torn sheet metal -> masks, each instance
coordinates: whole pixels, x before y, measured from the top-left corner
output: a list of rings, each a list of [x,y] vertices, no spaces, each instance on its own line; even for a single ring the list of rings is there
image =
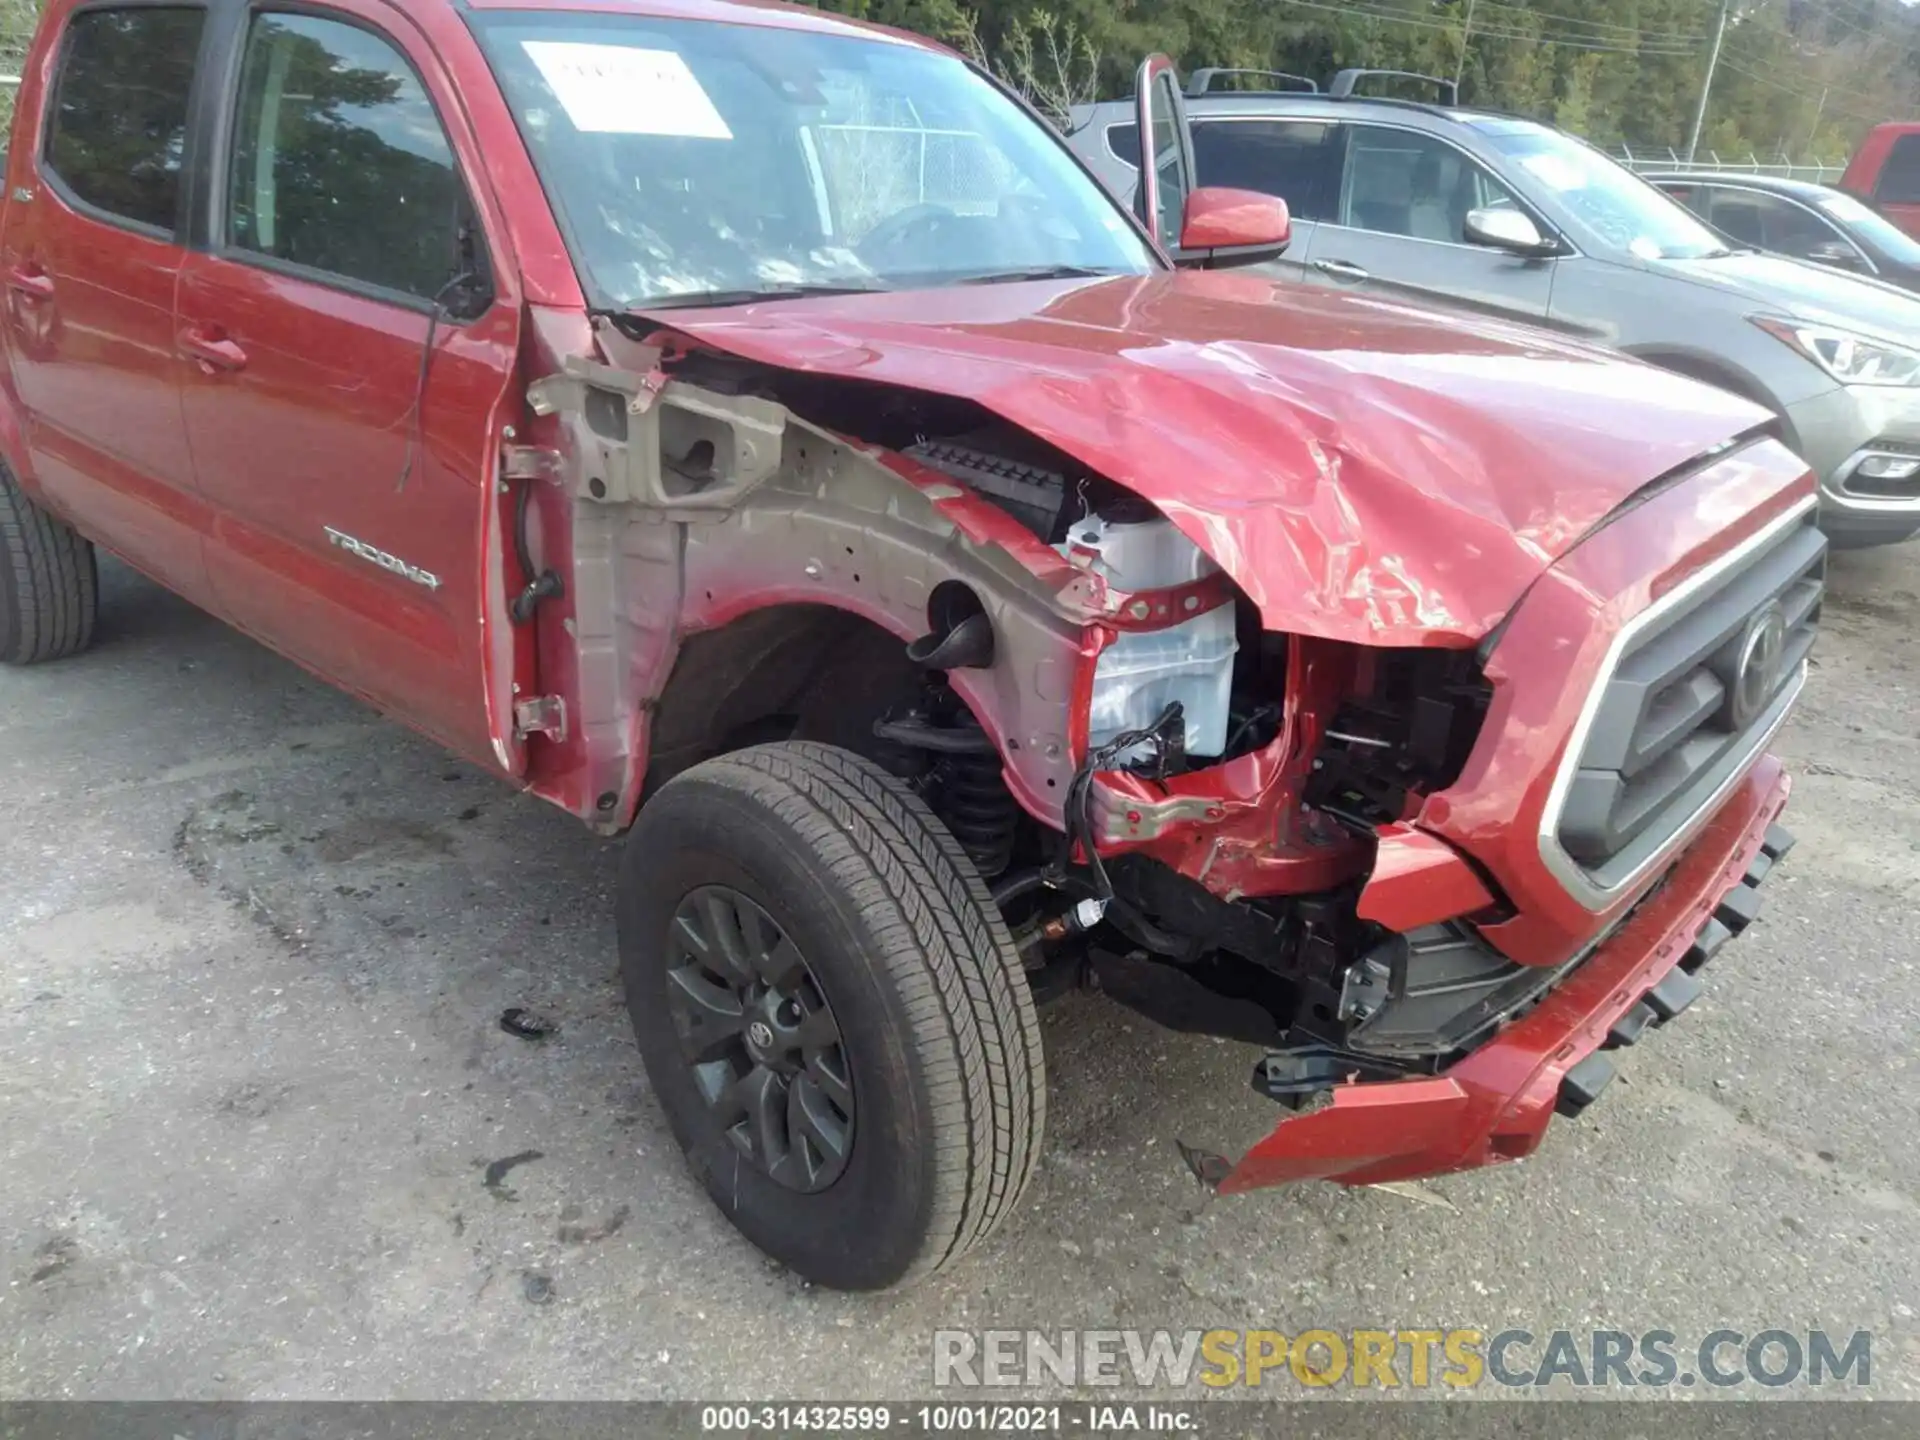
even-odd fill
[[[1096,618],[1139,600],[1110,590],[974,492],[904,457],[831,434],[764,397],[719,392],[664,378],[658,350],[602,334],[621,364],[607,365],[575,355],[529,388],[545,458],[512,457],[524,473],[558,477],[567,502],[571,612],[563,626],[570,645],[549,652],[569,703],[563,740],[578,740],[565,803],[609,833],[625,826],[634,811],[649,757],[653,710],[673,675],[684,639],[772,606],[826,606],[859,616],[907,642],[925,632],[929,595],[945,580],[966,584],[993,620],[998,654],[992,666],[955,673],[952,683],[1001,745],[1009,791],[1036,819],[1057,829],[1081,740],[1072,733],[1075,689],[1091,674]]]

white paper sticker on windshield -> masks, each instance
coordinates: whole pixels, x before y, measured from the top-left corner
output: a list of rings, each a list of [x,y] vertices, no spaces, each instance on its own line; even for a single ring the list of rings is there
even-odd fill
[[[542,73],[577,130],[588,133],[643,134],[731,140],[733,134],[681,56],[672,51],[586,43],[525,41],[523,47]]]

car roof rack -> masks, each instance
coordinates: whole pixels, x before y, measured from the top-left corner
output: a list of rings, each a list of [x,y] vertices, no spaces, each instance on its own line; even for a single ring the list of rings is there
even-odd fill
[[[1284,83],[1276,90],[1238,90],[1225,93],[1251,94],[1294,93],[1317,94],[1321,93],[1319,84],[1311,78],[1291,73],[1257,69],[1217,67],[1206,67],[1195,70],[1190,77],[1186,93],[1188,97],[1199,97],[1209,94],[1216,78],[1254,76]]]
[[[1438,77],[1396,70],[1346,69],[1335,76],[1327,92],[1331,98],[1393,98],[1360,96],[1357,88],[1364,79],[1389,78],[1418,81],[1435,87],[1438,93],[1438,103],[1449,108],[1459,107],[1459,87],[1455,82]]]

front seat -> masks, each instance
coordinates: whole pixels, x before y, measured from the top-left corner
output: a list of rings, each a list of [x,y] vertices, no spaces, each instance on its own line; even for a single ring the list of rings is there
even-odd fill
[[[1473,166],[1463,163],[1458,166],[1459,175],[1454,187],[1453,200],[1449,220],[1453,232],[1450,238],[1457,242],[1465,243],[1467,218],[1482,203],[1477,172]]]
[[[1446,183],[1443,156],[1436,150],[1429,150],[1422,154],[1414,169],[1409,210],[1409,235],[1418,239],[1457,243],[1461,240],[1464,226],[1454,224],[1451,201],[1454,188]]]
[[[1402,235],[1409,233],[1408,196],[1399,177],[1404,174],[1391,152],[1356,149],[1351,171],[1346,223],[1376,233]]]

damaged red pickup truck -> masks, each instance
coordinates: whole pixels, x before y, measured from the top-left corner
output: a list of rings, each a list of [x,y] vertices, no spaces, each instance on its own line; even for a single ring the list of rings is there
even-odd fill
[[[942,1267],[996,1228],[1035,1172],[1046,1104],[1036,1001],[1086,983],[1172,1027],[1248,1042],[1254,1085],[1285,1111],[1239,1163],[1199,1166],[1226,1192],[1306,1178],[1371,1183],[1519,1158],[1602,1088],[1617,1050],[1687,1007],[1702,964],[1753,918],[1789,783],[1767,748],[1804,684],[1825,574],[1813,479],[1745,401],[1548,335],[1235,273],[1285,245],[1285,208],[1265,197],[1190,187],[1191,145],[1170,65],[1143,67],[1139,131],[1154,146],[1137,217],[1120,211],[1037,116],[964,61],[922,41],[799,10],[707,0],[323,0],[157,4],[53,0],[24,76],[0,227],[7,361],[0,417],[0,658],[23,663],[77,652],[93,628],[95,544],[393,716],[626,843],[618,927],[628,1003],[654,1092],[713,1200],[766,1251],[828,1285],[878,1287]]]

